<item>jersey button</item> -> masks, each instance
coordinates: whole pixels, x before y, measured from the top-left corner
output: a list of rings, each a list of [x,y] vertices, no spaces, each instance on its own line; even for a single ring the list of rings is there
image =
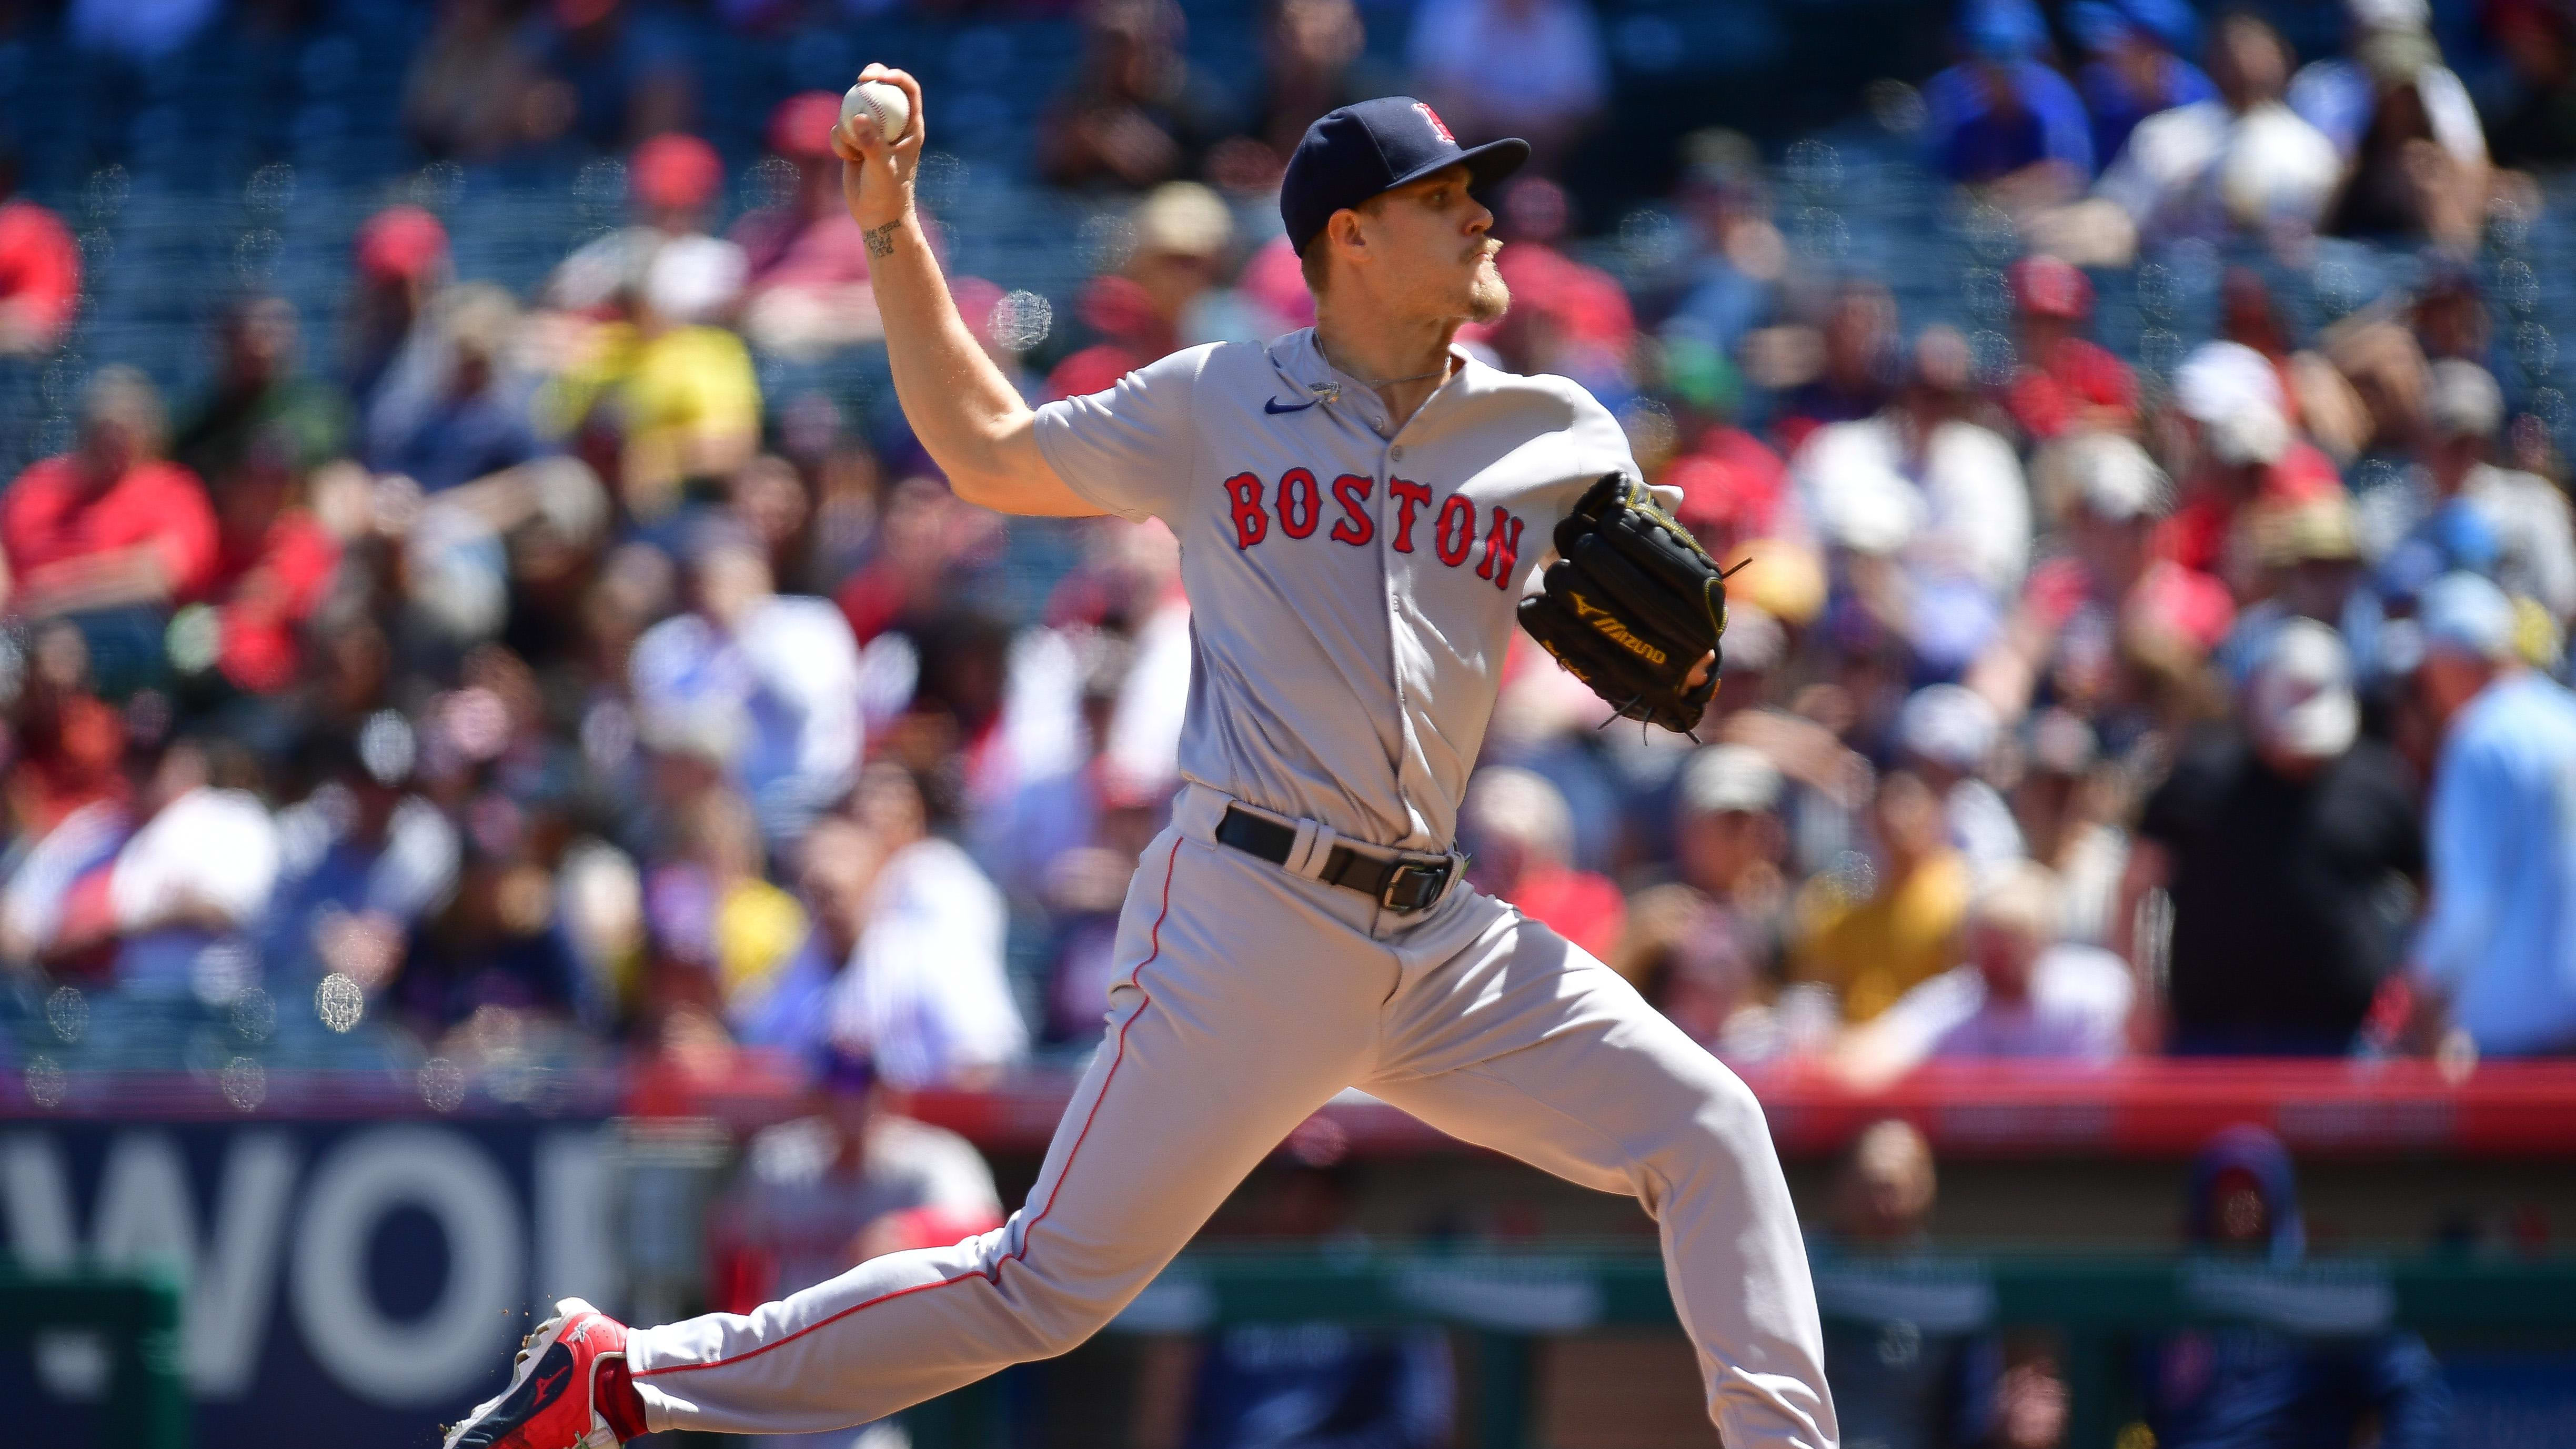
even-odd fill
[[[1390,458],[1394,461],[1401,462],[1405,454],[1401,446],[1390,449]]]

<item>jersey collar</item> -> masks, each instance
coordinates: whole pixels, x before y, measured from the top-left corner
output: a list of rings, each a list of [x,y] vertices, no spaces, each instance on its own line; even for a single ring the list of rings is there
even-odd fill
[[[1383,418],[1384,408],[1366,384],[1332,366],[1319,349],[1312,326],[1276,337],[1268,344],[1267,354],[1284,385],[1301,398],[1316,398],[1326,403],[1351,406],[1356,416]],[[1467,374],[1482,364],[1453,341],[1449,352],[1463,364],[1423,406],[1427,410],[1439,397],[1467,380]]]

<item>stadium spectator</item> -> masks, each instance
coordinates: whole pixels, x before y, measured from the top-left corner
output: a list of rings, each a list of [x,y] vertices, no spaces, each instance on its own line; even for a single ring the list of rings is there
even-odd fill
[[[2134,989],[2124,962],[2104,950],[2059,940],[2064,908],[2059,879],[2045,867],[2022,860],[1997,871],[1980,889],[1963,928],[1965,963],[1917,985],[1871,1021],[1848,1031],[1833,1049],[1833,1065],[1844,1079],[1865,1090],[1885,1085],[1928,1058],[2037,1060],[2098,1063],[2122,1054]]]
[[[237,745],[207,745],[184,737],[164,749],[136,792],[138,824],[109,867],[103,912],[93,927],[113,949],[112,976],[119,988],[137,995],[225,1002],[260,979],[263,965],[246,933],[262,921],[279,869],[279,841],[271,815],[249,787],[257,782],[256,768]]]
[[[2002,795],[1983,776],[2001,735],[2001,723],[1991,702],[1961,685],[1938,683],[1909,695],[1896,722],[1896,743],[1904,764],[1941,798],[1948,839],[1982,879],[2024,857],[2021,831]]]
[[[990,1168],[965,1138],[900,1114],[884,1101],[874,1066],[863,1054],[828,1048],[806,1053],[810,1075],[802,1117],[765,1128],[750,1140],[735,1178],[710,1210],[711,1301],[718,1311],[746,1312],[837,1276],[863,1261],[890,1252],[955,1242],[1000,1227],[1004,1214]],[[894,1449],[911,1441],[897,1427],[883,1424],[777,1437],[782,1449]]]
[[[920,784],[900,766],[884,763],[863,774],[850,810],[875,853],[874,875],[863,884],[845,878],[836,901],[857,903],[865,913],[855,932],[857,948],[833,985],[827,1007],[830,1037],[836,1044],[868,1052],[889,1084],[906,1089],[985,1086],[1026,1052],[1028,1035],[1004,970],[1005,902],[959,845],[931,833]],[[837,868],[854,872],[860,865],[854,858]]]
[[[2418,1039],[2430,1043],[2445,1026],[2463,1032],[2478,1051],[2497,1056],[2576,1051],[2576,974],[2568,963],[2576,938],[2565,922],[2576,893],[2576,866],[2563,816],[2563,782],[2576,764],[2576,697],[2519,659],[2515,607],[2493,584],[2471,575],[2450,575],[2425,589],[2417,617],[2423,652],[2416,685],[2441,738],[2430,803],[2431,905],[2411,948],[2414,986],[2420,995]]]
[[[1914,986],[1951,967],[1951,939],[1964,917],[1974,886],[1969,862],[1947,843],[1940,798],[1920,777],[1899,771],[1882,778],[1871,812],[1877,859],[1811,878],[1796,897],[1791,978],[1824,984],[1836,991],[1843,1019],[1856,1024],[1874,1018]]]
[[[1335,108],[1399,89],[1367,56],[1364,22],[1353,0],[1279,0],[1268,7],[1261,35],[1262,76],[1246,107],[1246,134],[1217,143],[1208,160],[1209,179],[1231,192],[1257,193],[1274,188],[1308,124]]]
[[[713,1210],[718,1306],[742,1312],[837,1276],[861,1260],[908,1248],[956,1241],[1000,1226],[1003,1212],[990,1170],[966,1139],[896,1113],[885,1104],[878,1071],[863,1053],[825,1046],[802,1054],[811,1074],[803,1117],[765,1129],[749,1144],[739,1177]]]
[[[760,437],[761,397],[753,360],[739,335],[712,324],[740,287],[739,250],[708,236],[677,237],[653,252],[638,285],[617,292],[619,317],[588,331],[572,366],[554,377],[539,397],[540,418],[600,473],[628,513],[647,521],[661,519],[693,494],[701,499],[715,492],[715,482],[753,457]]]
[[[2156,566],[2151,551],[2152,534],[2172,504],[2170,480],[2134,440],[2106,433],[2074,436],[2038,461],[2040,505],[2058,517],[2055,554],[2032,567],[2014,611],[1963,679],[2008,718],[2019,718],[2043,687],[2079,711],[2096,705],[2111,687],[2116,642],[2122,614]]]
[[[1855,1138],[1832,1182],[1827,1230],[1810,1234],[1809,1247],[1825,1322],[1827,1363],[1844,1432],[1851,1442],[1906,1449],[1975,1444],[2000,1449],[2039,1449],[2059,1442],[2067,1425],[2067,1401],[2062,1384],[2040,1364],[2007,1365],[1973,1299],[1923,1291],[1924,1281],[1906,1271],[1926,1250],[1939,1187],[1931,1148],[1916,1128],[1900,1119],[1872,1123]]]
[[[2373,538],[2396,540],[2382,548],[2379,568],[2384,588],[2410,592],[2415,584],[2456,568],[2488,574],[2510,593],[2533,599],[2562,624],[2576,616],[2576,544],[2566,496],[2550,481],[2487,460],[2505,415],[2502,394],[2492,375],[2473,362],[2450,358],[2432,365],[2424,409],[2426,426],[2414,469],[2365,493],[2358,502]]]
[[[1676,791],[1674,833],[1675,879],[1637,892],[1630,904],[1624,936],[1604,958],[1695,1039],[1732,1058],[1751,1054],[1729,1025],[1781,980],[1785,964],[1789,885],[1784,869],[1788,841],[1779,812],[1784,784],[1781,774],[1759,751],[1740,744],[1717,744],[1695,754],[1680,772]]]
[[[2137,1364],[2146,1422],[2158,1445],[2208,1449],[2285,1436],[2331,1439],[2371,1431],[2386,1449],[2427,1449],[2450,1442],[2451,1398],[2440,1366],[2418,1335],[2382,1330],[2339,1339],[2301,1339],[2267,1326],[2176,1332],[2148,1345]],[[2192,1162],[2186,1229],[2195,1250],[2256,1260],[2287,1268],[2305,1257],[2306,1237],[2290,1155],[2277,1137],[2261,1127],[2240,1125],[2220,1131]]]
[[[688,559],[691,609],[656,624],[635,643],[630,670],[638,715],[646,737],[685,737],[711,728],[734,745],[728,770],[757,810],[763,832],[774,844],[791,840],[849,790],[860,758],[864,727],[858,712],[859,660],[844,620],[826,601],[776,594],[764,551],[738,527],[712,520],[697,527]]]
[[[765,855],[758,822],[739,793],[722,787],[698,791],[681,808],[675,849],[669,858],[649,863],[644,880],[646,923],[664,970],[698,972],[720,1016],[730,1018],[771,996],[808,931],[806,912],[794,896],[763,878]]]
[[[2119,208],[2147,250],[2181,239],[2219,240],[2233,231],[2312,230],[2324,216],[2343,169],[2332,142],[2282,102],[2291,60],[2287,45],[2264,20],[2241,10],[2221,19],[2214,29],[2207,66],[2218,96],[2177,106],[2139,121],[2120,157],[2104,172],[2094,194]]]
[[[187,469],[162,459],[163,415],[158,395],[139,371],[111,366],[94,374],[83,397],[80,436],[75,451],[37,462],[14,480],[0,504],[0,550],[5,550],[10,579],[9,612],[23,617],[106,614],[159,609],[204,587],[216,563],[216,524],[201,484]],[[92,634],[93,668],[106,669],[98,654],[104,641]]]
[[[1574,834],[1571,813],[1562,793],[1535,771],[1496,765],[1476,772],[1461,808],[1461,847],[1469,853],[1472,878],[1481,890],[1509,903],[1595,957],[1609,956],[1625,925],[1626,901],[1606,877],[1573,868],[1568,857]]]
[[[2329,228],[2339,234],[2431,238],[2459,249],[2473,248],[2487,200],[2489,160],[2478,111],[2464,82],[2442,62],[2426,0],[2348,0],[2348,54],[2314,61],[2298,70],[2287,91],[2287,103],[2333,142],[2349,171]]]
[[[516,305],[505,291],[488,283],[467,283],[446,290],[434,308],[425,345],[409,348],[375,398],[365,419],[366,457],[372,468],[409,477],[424,493],[435,494],[481,480],[529,461],[545,450],[531,418],[532,382],[514,367],[510,355],[521,322]]]
[[[1684,176],[1680,198],[1695,226],[1695,243],[1684,287],[1664,325],[1667,350],[1672,351],[1678,334],[1713,352],[1711,362],[1732,372],[1732,360],[1747,333],[1771,320],[1776,293],[1788,270],[1787,245],[1772,217],[1772,196],[1757,147],[1741,133],[1715,129],[1691,133],[1683,142]]]
[[[2328,137],[2348,161],[2364,150],[2374,114],[2382,99],[2383,78],[2402,74],[2391,62],[2401,60],[2419,63],[2426,68],[2420,79],[2408,67],[2402,78],[2418,90],[2424,115],[2446,148],[2483,160],[2484,150],[2477,111],[2465,85],[2442,62],[2431,35],[2432,14],[2426,0],[2347,0],[2342,7],[2346,24],[2345,53],[2314,60],[2298,69],[2286,94],[2290,105]]]
[[[708,236],[707,223],[725,185],[723,162],[713,146],[698,137],[674,133],[655,136],[635,149],[626,167],[633,222],[577,248],[560,263],[543,288],[550,306],[585,314],[610,315],[623,294],[645,289],[648,273],[667,250],[687,258],[688,273],[699,279],[691,289],[709,294],[693,311],[701,318],[724,313],[743,284],[748,265],[741,247]]]
[[[1819,426],[1870,419],[1890,402],[1903,378],[1905,361],[1895,299],[1885,284],[1863,280],[1843,282],[1830,301],[1821,328],[1820,364],[1815,375],[1790,390],[1777,404],[1773,428],[1784,450],[1793,454]]]
[[[56,213],[17,193],[18,167],[16,155],[0,148],[0,357],[41,355],[50,352],[63,337],[77,310],[81,289],[80,254],[70,233]]]
[[[530,142],[549,140],[570,124],[571,91],[549,83],[522,39],[517,8],[505,0],[444,0],[428,37],[414,56],[403,86],[402,117],[405,132],[425,155],[473,162],[494,160]]]
[[[1532,145],[1531,174],[1545,175],[1559,168],[1598,119],[1609,97],[1607,61],[1595,16],[1586,0],[1427,0],[1414,14],[1405,57],[1415,88],[1468,146],[1505,134],[1526,138]]]
[[[2175,508],[2159,527],[2155,555],[2218,583],[2233,597],[2245,596],[2258,563],[2246,525],[2255,506],[2289,507],[2340,491],[2340,478],[2331,461],[2312,444],[2298,437],[2289,419],[2289,401],[2273,361],[2242,343],[2214,340],[2194,350],[2175,373],[2173,411],[2179,418],[2185,458]]]
[[[2206,74],[2184,57],[2199,51],[2200,20],[2186,0],[2077,0],[2064,11],[2067,24],[2089,58],[2076,73],[2076,86],[2090,120],[2096,166],[2108,168],[2119,155],[2138,123],[2150,115],[2216,97],[2216,91]]]
[[[2098,946],[2109,936],[2109,921],[2130,848],[2125,828],[2130,797],[2119,767],[2102,761],[2096,732],[2084,719],[2061,705],[2033,716],[2026,731],[2022,773],[2010,800],[2034,861],[2057,872],[2061,910],[2054,929],[2064,941]]]
[[[844,201],[840,163],[830,150],[829,133],[838,120],[840,97],[822,90],[788,97],[771,112],[766,139],[772,154],[794,167],[794,184],[785,197],[742,216],[727,234],[745,257],[743,331],[756,347],[779,356],[816,357],[882,335],[873,292],[869,285],[865,242]]]
[[[1203,153],[1225,131],[1221,104],[1191,67],[1182,49],[1187,20],[1174,0],[1093,0],[1085,19],[1085,47],[1071,82],[1053,99],[1038,124],[1037,172],[1042,179],[1059,186],[1139,191],[1195,172]]]
[[[123,714],[94,693],[85,639],[74,625],[56,620],[29,631],[25,677],[9,717],[14,755],[4,778],[9,809],[25,838],[40,840],[70,814],[99,801],[123,803],[131,792],[122,764],[128,733]]]
[[[2294,617],[2273,628],[2241,697],[2241,723],[2182,741],[2172,773],[2146,801],[2113,922],[2114,936],[2134,964],[2146,962],[2143,943],[2129,942],[2137,898],[2148,889],[2168,890],[2173,909],[2166,998],[2145,1007],[2162,1015],[2163,1046],[2176,1054],[2340,1055],[2347,1051],[2398,951],[2400,881],[2424,872],[2423,830],[2406,769],[2385,745],[2357,737],[2358,711],[2347,648],[2332,628]],[[2152,1017],[2141,1021],[2142,1037],[2157,1029]]]
[[[2092,312],[2093,288],[2081,270],[2057,258],[2037,254],[2016,262],[2007,274],[2020,324],[2015,369],[2003,392],[2004,407],[2027,441],[2041,445],[2073,433],[2097,431],[2132,433],[2138,424],[2137,385],[2131,369],[2110,352],[2080,334]]]
[[[1945,592],[1956,608],[1907,611],[1914,647],[1928,654],[1947,648],[1953,669],[1973,655],[1990,631],[1997,602],[2018,586],[2026,569],[2031,535],[2028,497],[2018,459],[2005,439],[1976,422],[1969,349],[1955,330],[1932,327],[1918,340],[1907,385],[1877,417],[1822,426],[1792,456],[1792,468],[1805,495],[1805,509],[1826,538],[1858,554],[1896,558],[1926,592]],[[1935,628],[1954,624],[1950,638],[1935,637]]]
[[[457,885],[463,839],[447,815],[414,788],[418,746],[415,733],[399,713],[387,710],[370,719],[356,738],[322,741],[322,780],[305,799],[279,812],[280,878],[261,929],[266,966],[282,990],[296,990],[305,978],[340,972],[370,992],[382,989],[402,961],[419,922],[446,903]]]
[[[174,662],[215,668],[229,688],[253,695],[278,694],[298,679],[302,631],[334,581],[341,545],[304,504],[305,480],[296,460],[300,442],[281,424],[254,435],[216,500],[216,557],[201,589],[188,602],[203,602],[212,612],[213,644],[188,660],[174,647]]]
[[[355,238],[350,300],[344,307],[342,375],[353,401],[362,409],[370,407],[382,379],[408,348],[427,343],[432,332],[421,325],[432,301],[450,278],[449,238],[437,217],[417,206],[397,205],[376,213],[361,226]]]
[[[1924,83],[1924,142],[1931,167],[1954,182],[1989,187],[2017,202],[2036,204],[2063,200],[2091,179],[2097,164],[2083,104],[2068,81],[2040,59],[2048,44],[2047,24],[2032,0],[1967,0],[1958,19],[1956,42],[1963,59]]]
[[[2503,98],[2489,113],[2495,118],[2488,129],[2496,164],[2514,167],[2560,167],[2576,159],[2576,17],[2540,0],[2520,0],[2490,8],[2487,22],[2510,83],[2500,84]]]
[[[688,38],[673,15],[634,0],[549,0],[537,9],[525,41],[550,81],[539,102],[548,131],[562,131],[601,152],[686,125],[695,102]]]
[[[260,297],[236,305],[227,315],[219,334],[219,358],[213,387],[177,432],[170,451],[174,460],[197,475],[220,497],[258,435],[281,434],[294,445],[290,465],[301,470],[338,455],[350,428],[349,408],[334,388],[298,372],[299,323],[293,306],[280,297]]]

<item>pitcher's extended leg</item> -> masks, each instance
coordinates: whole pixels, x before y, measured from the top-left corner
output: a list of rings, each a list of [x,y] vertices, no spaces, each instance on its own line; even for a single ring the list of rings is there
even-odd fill
[[[651,1426],[747,1433],[816,1431],[866,1422],[973,1381],[1007,1365],[1068,1351],[1110,1319],[1171,1259],[1241,1178],[1297,1124],[1361,1071],[1394,970],[1383,952],[1337,952],[1299,916],[1287,891],[1247,892],[1242,867],[1210,858],[1215,848],[1166,834],[1149,852],[1132,893],[1118,951],[1135,975],[1114,992],[1108,1038],[1071,1102],[1026,1205],[1000,1230],[952,1247],[891,1254],[748,1315],[715,1315],[629,1334],[629,1362]],[[1199,907],[1222,898],[1223,913]]]
[[[1456,1137],[1505,1152],[1581,1185],[1636,1195],[1658,1223],[1672,1296],[1707,1380],[1710,1412],[1730,1449],[1832,1449],[1839,1433],[1824,1376],[1821,1329],[1796,1215],[1759,1105],[1742,1082],[1653,1008],[1611,970],[1544,927],[1498,907],[1494,921],[1469,946],[1444,960],[1409,968],[1390,1020],[1385,1074],[1363,1088]]]

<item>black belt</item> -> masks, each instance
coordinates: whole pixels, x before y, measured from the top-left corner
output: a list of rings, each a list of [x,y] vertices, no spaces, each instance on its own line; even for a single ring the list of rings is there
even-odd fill
[[[1331,849],[1319,879],[1367,895],[1389,910],[1407,914],[1427,908],[1442,899],[1461,863],[1458,857],[1410,854],[1386,860],[1337,844]],[[1229,804],[1214,834],[1220,843],[1284,867],[1296,847],[1296,826],[1266,819]]]

